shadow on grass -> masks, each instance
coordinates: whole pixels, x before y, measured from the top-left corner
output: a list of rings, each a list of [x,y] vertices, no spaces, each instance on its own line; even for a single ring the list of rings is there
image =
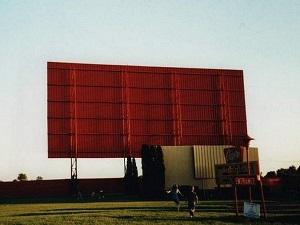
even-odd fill
[[[26,198],[4,198],[0,199],[0,204],[41,204],[46,203],[44,204],[53,203],[80,203],[101,202],[120,202],[120,201],[124,202],[143,201],[147,201],[142,199],[141,199],[137,196],[116,195],[106,195],[104,199],[100,199],[93,197],[86,197],[82,199],[80,199],[73,197],[46,197]]]
[[[280,223],[286,224],[290,222],[300,221],[300,216],[281,216],[274,218],[266,220],[262,218],[260,219],[254,219],[248,218],[241,216],[234,216],[236,215],[228,216],[220,216],[222,217],[213,216],[209,217],[209,216],[204,217],[198,216],[191,218],[187,215],[186,217],[175,217],[169,216],[163,217],[141,216],[121,215],[119,216],[101,215],[101,217],[111,218],[120,220],[124,220],[128,225],[131,222],[136,222],[140,221],[142,222],[147,221],[151,224],[158,222],[163,222],[165,223],[175,221],[182,223],[193,221],[194,222],[199,222],[207,224],[212,224],[220,222],[228,224],[244,224],[242,223],[249,224],[258,224],[263,221],[282,224]],[[43,212],[22,214],[14,215],[17,216],[37,216],[60,215],[68,215],[85,214],[89,214],[96,211],[103,211],[105,210],[93,209],[82,209],[76,212],[71,210],[67,211],[55,212]],[[106,209],[109,210],[111,209]],[[116,210],[118,209],[113,209]]]
[[[109,211],[109,212],[126,210],[133,211],[146,211],[153,212],[157,211],[161,212],[165,211],[168,212],[175,211],[174,208],[166,207],[116,207],[112,208],[71,208],[55,209],[51,209],[41,212],[30,213],[18,214],[14,215],[15,217],[22,216],[38,216],[57,215],[77,214],[84,214],[97,212],[101,213],[102,212]]]
[[[267,220],[273,223],[280,223],[285,224],[283,223],[288,224],[288,223],[293,224],[299,224],[300,222],[300,215],[294,215],[288,214],[290,215],[283,215],[275,216],[270,219]]]
[[[158,212],[176,212],[175,207],[165,206],[161,207],[157,206],[121,206],[121,203],[120,206],[115,206],[93,207],[76,207],[66,208],[50,209],[43,211],[45,212],[26,214],[19,214],[15,216],[37,215],[39,214],[43,215],[47,215],[48,212],[50,215],[63,213],[64,214],[68,214],[69,212],[73,214],[78,214],[84,212],[93,212],[98,211],[96,212],[111,211],[120,211],[125,210],[132,211],[136,211],[147,212],[145,211],[153,212],[157,211]],[[197,205],[197,211],[202,212],[230,212],[234,213],[235,211],[233,207],[234,206],[229,205],[229,206],[224,203],[225,204],[220,204],[217,206],[212,207],[214,208],[204,205]],[[186,204],[182,204],[180,212],[181,211],[188,211],[187,205]]]
[[[110,217],[113,218],[125,220],[129,220],[126,222],[130,223],[130,221],[149,221],[149,223],[154,224],[155,222],[166,221],[164,222],[171,221],[175,221],[184,223],[185,222],[191,221],[200,222],[206,224],[216,224],[220,223],[231,224],[266,224],[299,224],[300,218],[300,216],[298,215],[280,216],[269,219],[266,219],[262,217],[258,219],[243,217],[245,216],[239,216],[231,215],[233,216],[228,216],[214,217],[216,216],[208,217],[195,217],[191,218],[187,216],[188,217],[176,218],[171,218],[165,217],[167,218],[141,217],[128,216]]]
[[[139,221],[147,221],[150,223],[160,222],[176,221],[182,223],[189,221],[196,221],[206,224],[220,223],[231,224],[260,224],[264,222],[272,224],[298,224],[300,220],[300,214],[292,214],[292,213],[284,215],[280,214],[274,214],[270,217],[266,219],[262,217],[259,219],[255,219],[244,217],[241,213],[238,217],[232,211],[232,215],[226,216],[207,216],[203,211],[195,216],[197,217],[190,218],[187,212],[186,216],[181,217],[173,216],[169,214],[165,217],[146,216],[142,215],[143,213],[148,211],[152,213],[156,211],[161,212],[169,212],[174,211],[175,214],[174,208],[164,207],[118,207],[116,208],[80,208],[62,209],[48,210],[40,212],[19,214],[13,215],[16,217],[22,217],[26,216],[30,217],[56,215],[79,215],[99,213],[100,217],[112,218],[120,220],[124,220],[128,224],[132,221],[136,222]],[[120,212],[124,210],[128,210],[128,215],[110,215],[102,212],[111,212],[118,211]],[[130,212],[137,212],[140,211],[141,215],[130,215]],[[202,218],[201,214],[205,215]],[[183,212],[185,209],[182,209]]]

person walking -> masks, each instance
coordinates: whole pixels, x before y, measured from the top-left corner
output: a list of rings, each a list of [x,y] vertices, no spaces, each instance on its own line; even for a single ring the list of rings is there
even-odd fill
[[[179,211],[180,207],[180,204],[179,195],[184,196],[180,191],[177,184],[174,184],[171,190],[165,192],[170,193],[171,193],[171,197],[174,202],[175,202],[177,211]]]
[[[196,193],[194,191],[194,187],[192,186],[191,185],[190,190],[186,197],[186,201],[188,204],[188,206],[190,217],[194,217],[195,209],[195,207],[198,202],[198,197]]]

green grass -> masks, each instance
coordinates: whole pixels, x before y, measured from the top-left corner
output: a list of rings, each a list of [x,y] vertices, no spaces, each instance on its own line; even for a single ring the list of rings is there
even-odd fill
[[[95,199],[86,199],[82,200],[72,199],[36,199],[14,200],[0,200],[0,224],[6,225],[51,224],[55,225],[62,224],[76,225],[91,224],[95,225],[100,224],[135,224],[139,225],[150,224],[172,224],[176,225],[189,224],[286,224],[300,224],[300,209],[299,204],[268,203],[267,207],[271,207],[268,213],[268,219],[252,219],[242,216],[242,209],[240,209],[240,216],[235,216],[234,201],[201,201],[197,206],[196,213],[194,218],[190,218],[188,213],[186,204],[182,202],[180,212],[175,211],[174,203],[170,201],[150,201],[130,200],[120,197],[120,199],[113,198],[103,201],[99,201]]]

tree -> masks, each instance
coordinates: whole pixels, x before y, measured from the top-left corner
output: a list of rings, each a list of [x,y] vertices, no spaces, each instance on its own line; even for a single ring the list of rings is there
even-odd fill
[[[297,172],[297,170],[295,166],[293,165],[289,167],[288,172],[291,174],[296,174]]]
[[[274,177],[280,178],[282,185],[282,189],[284,192],[291,193],[298,193],[299,196],[300,194],[300,165],[297,170],[296,167],[293,165],[288,168],[289,169],[282,168],[277,170],[276,172],[272,171],[268,172],[266,176],[267,177],[272,178],[276,178]]]
[[[43,180],[43,177],[39,176],[35,179],[38,180]]]
[[[138,190],[138,172],[136,164],[136,161],[134,157],[132,160],[132,190],[135,194]]]
[[[273,178],[277,177],[277,175],[275,171],[271,171],[269,172],[264,176],[267,178]]]
[[[153,173],[154,163],[152,152],[149,145],[143,143],[141,151],[142,161],[143,180],[143,195],[148,198],[151,198],[153,194]]]
[[[125,190],[127,194],[135,194],[137,193],[138,177],[138,173],[136,165],[136,162],[134,158],[130,159],[132,158],[129,156],[127,158],[127,163],[126,167],[124,180],[125,184]]]
[[[156,146],[152,145],[153,146],[145,145],[145,143],[142,147],[142,159],[143,181],[143,194],[145,197],[152,198],[159,198],[164,196],[165,180],[165,169],[162,150],[160,146]]]
[[[161,197],[164,196],[165,192],[165,167],[164,163],[163,154],[161,146],[155,146],[155,169],[154,167],[155,173],[155,182],[156,186],[155,189],[156,195],[157,197]]]
[[[282,177],[290,175],[294,175],[297,174],[297,170],[295,166],[293,165],[291,166],[287,169],[282,168],[278,170],[277,171],[277,175],[278,177]]]
[[[26,174],[20,173],[18,176],[17,180],[20,181],[27,181],[28,179]]]

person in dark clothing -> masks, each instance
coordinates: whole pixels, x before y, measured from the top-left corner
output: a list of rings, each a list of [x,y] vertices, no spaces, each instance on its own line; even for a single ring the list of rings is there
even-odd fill
[[[187,195],[186,200],[187,204],[188,202],[188,206],[189,212],[191,217],[193,217],[195,212],[195,207],[198,202],[198,197],[196,193],[194,192],[194,188],[195,187],[191,186],[190,191]]]

